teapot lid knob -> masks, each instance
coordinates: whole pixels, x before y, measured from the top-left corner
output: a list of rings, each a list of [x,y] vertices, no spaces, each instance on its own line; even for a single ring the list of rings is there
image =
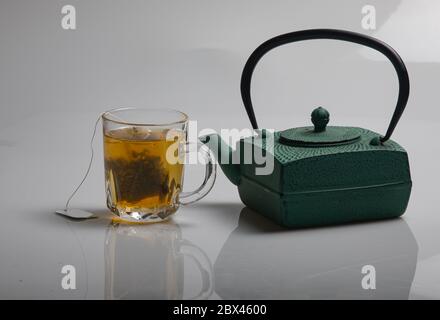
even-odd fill
[[[314,109],[312,113],[311,114],[311,120],[314,126],[314,131],[317,132],[322,132],[326,130],[326,127],[329,121],[330,115],[330,114],[325,108],[319,107],[315,109]]]
[[[283,144],[295,147],[328,147],[348,144],[353,143],[359,140],[362,134],[362,129],[353,127],[331,126],[327,126],[330,119],[330,113],[325,109],[321,107],[317,107],[311,114],[311,120],[313,123],[314,127],[307,126],[307,127],[290,128],[281,132],[279,138],[279,142]]]

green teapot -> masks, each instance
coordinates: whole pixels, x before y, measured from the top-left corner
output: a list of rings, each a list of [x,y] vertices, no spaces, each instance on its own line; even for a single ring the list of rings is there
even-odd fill
[[[405,212],[409,199],[412,185],[407,152],[390,138],[405,108],[409,94],[409,80],[406,68],[398,53],[388,45],[374,38],[357,33],[342,30],[326,29],[310,29],[284,34],[273,38],[260,45],[251,55],[245,65],[241,79],[241,94],[249,119],[257,135],[240,139],[234,150],[220,138],[217,133],[200,138],[215,154],[223,172],[230,181],[237,186],[241,200],[246,206],[284,226],[298,228],[398,217]],[[330,116],[328,111],[323,108],[316,108],[311,115],[312,126],[293,128],[269,134],[266,130],[259,130],[252,105],[250,91],[251,79],[254,68],[263,55],[272,49],[288,43],[313,39],[334,39],[358,43],[374,49],[385,55],[392,63],[398,76],[399,90],[397,105],[386,133],[382,136],[370,130],[354,127],[328,126]],[[253,150],[273,157],[273,171],[269,174],[256,174],[261,166],[257,160],[245,161],[245,150]]]

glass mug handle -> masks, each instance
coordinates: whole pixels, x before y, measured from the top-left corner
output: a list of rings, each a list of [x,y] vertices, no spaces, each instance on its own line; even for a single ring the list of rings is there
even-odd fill
[[[181,251],[182,255],[190,258],[194,261],[198,268],[201,274],[201,283],[202,281],[200,292],[195,296],[188,299],[189,300],[201,300],[209,298],[213,291],[213,274],[212,265],[206,253],[202,251],[199,247],[187,240],[181,240]]]
[[[201,199],[207,195],[210,191],[215,183],[216,177],[216,171],[217,169],[214,156],[213,157],[212,151],[199,141],[196,143],[185,142],[185,153],[191,153],[189,146],[192,145],[200,146],[198,153],[201,153],[205,160],[205,175],[204,179],[202,183],[196,190],[190,192],[180,191],[178,203],[182,205],[186,205],[191,204]]]

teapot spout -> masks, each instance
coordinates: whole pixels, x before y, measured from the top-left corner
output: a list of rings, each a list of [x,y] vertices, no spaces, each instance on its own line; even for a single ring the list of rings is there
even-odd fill
[[[207,146],[214,154],[215,157],[223,172],[230,181],[235,185],[239,185],[241,175],[240,168],[240,164],[234,164],[232,160],[234,151],[232,149],[220,136],[221,135],[214,133],[216,134],[210,134],[199,138],[201,142]]]

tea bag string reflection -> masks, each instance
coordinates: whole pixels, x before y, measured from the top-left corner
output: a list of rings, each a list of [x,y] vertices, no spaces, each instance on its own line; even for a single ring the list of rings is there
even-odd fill
[[[94,139],[96,135],[97,127],[101,119],[105,112],[102,112],[98,117],[95,122],[92,136],[90,142],[90,148],[91,152],[90,154],[90,158],[87,169],[84,176],[78,186],[74,190],[67,200],[64,210],[57,210],[56,213],[75,219],[79,219],[96,218],[96,215],[90,212],[85,211],[77,209],[72,209],[68,206],[70,206],[70,202],[77,192],[81,187],[87,178],[90,172],[94,157],[94,150],[93,145]]]

